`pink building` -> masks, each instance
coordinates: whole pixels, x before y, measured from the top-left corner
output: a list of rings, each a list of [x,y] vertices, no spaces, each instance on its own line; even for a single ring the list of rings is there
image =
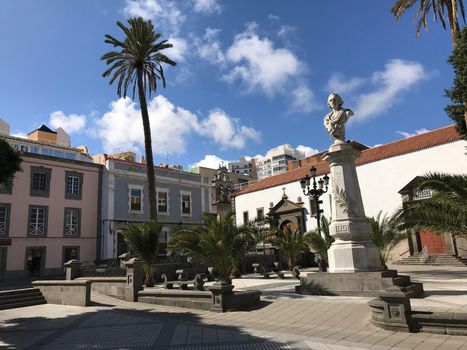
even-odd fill
[[[22,172],[18,172],[9,186],[0,186],[0,280],[22,278],[32,275],[55,275],[63,273],[63,263],[74,258],[83,261],[94,260],[96,256],[96,238],[98,234],[100,188],[101,166],[93,163],[85,151],[54,142],[53,134],[58,134],[44,126],[30,134],[28,139],[15,138],[4,134],[5,139],[16,148],[22,150]],[[30,135],[37,136],[38,132],[46,136],[35,141]]]

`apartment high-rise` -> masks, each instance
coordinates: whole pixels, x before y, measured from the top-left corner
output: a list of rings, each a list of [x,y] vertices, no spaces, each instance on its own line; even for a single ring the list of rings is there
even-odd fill
[[[259,180],[264,178],[282,173],[287,171],[287,165],[288,161],[293,160],[298,160],[304,158],[305,156],[304,152],[298,150],[293,148],[290,144],[284,144],[269,150],[264,157],[260,157],[256,158],[256,165],[257,177]]]

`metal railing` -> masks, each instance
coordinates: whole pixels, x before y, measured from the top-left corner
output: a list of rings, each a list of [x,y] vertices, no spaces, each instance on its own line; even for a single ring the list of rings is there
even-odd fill
[[[425,245],[419,255],[420,259],[420,263],[421,265],[424,264],[429,257],[429,255],[427,247]]]
[[[120,259],[108,259],[105,261],[98,262],[94,261],[85,261],[81,262],[80,269],[80,275],[83,277],[97,277],[106,276],[108,277],[125,276],[126,272],[125,268],[120,264]]]

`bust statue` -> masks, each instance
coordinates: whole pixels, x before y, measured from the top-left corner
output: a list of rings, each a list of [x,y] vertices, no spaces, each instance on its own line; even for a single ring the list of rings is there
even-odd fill
[[[324,118],[324,124],[326,129],[332,138],[335,140],[345,141],[345,124],[350,117],[354,114],[352,110],[343,108],[343,101],[341,97],[336,93],[331,93],[328,98],[328,107],[332,109]]]

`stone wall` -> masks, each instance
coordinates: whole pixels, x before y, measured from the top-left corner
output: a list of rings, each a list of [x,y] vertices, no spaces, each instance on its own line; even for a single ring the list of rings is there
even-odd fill
[[[85,279],[79,280],[36,281],[32,282],[32,286],[39,288],[47,303],[65,305],[86,306],[90,305],[91,287],[91,281]]]

